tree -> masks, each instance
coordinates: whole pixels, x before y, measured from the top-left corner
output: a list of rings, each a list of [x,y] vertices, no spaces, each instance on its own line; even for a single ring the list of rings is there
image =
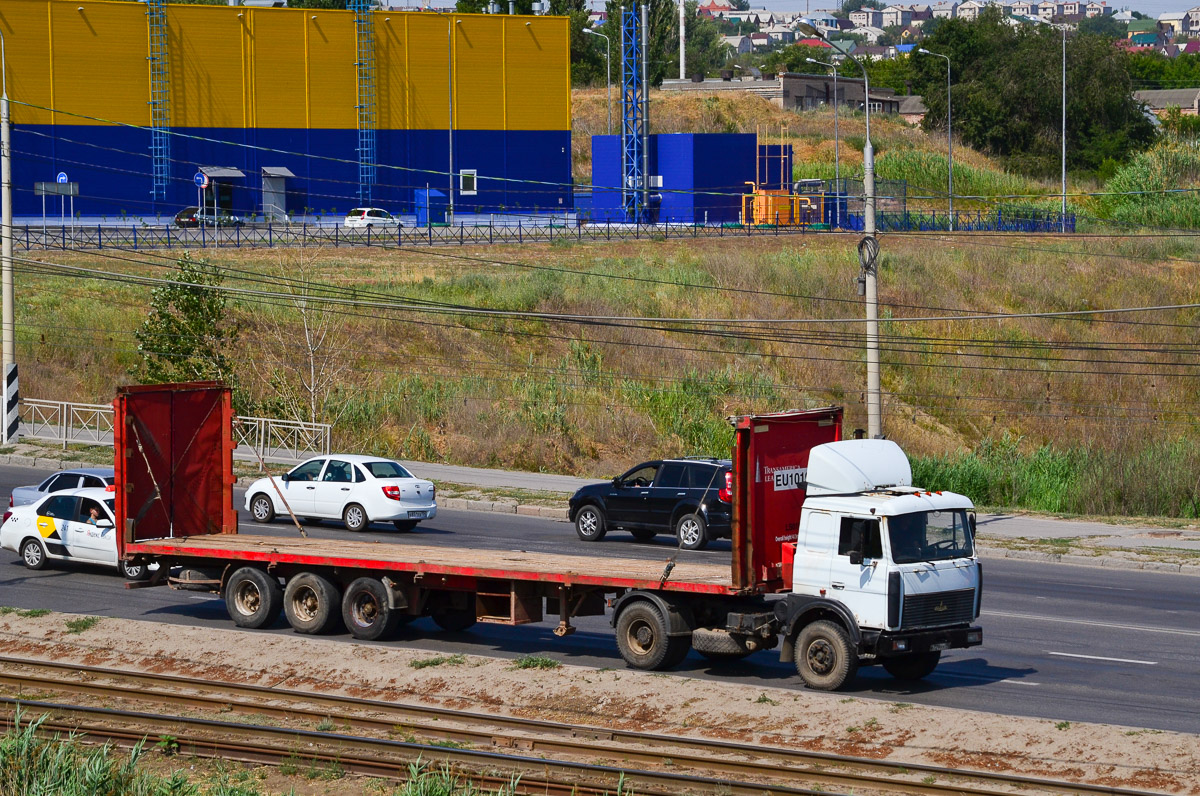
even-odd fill
[[[302,249],[297,256],[286,263],[281,262],[276,274],[280,291],[289,294],[283,313],[261,315],[261,344],[255,347],[253,367],[254,375],[271,396],[267,408],[280,415],[299,422],[336,422],[345,406],[338,412],[332,412],[331,402],[350,367],[350,344],[347,326],[322,298],[312,279],[311,263]]]
[[[204,260],[194,260],[187,254],[177,262],[178,272],[169,282],[154,288],[151,293],[149,314],[141,327],[134,332],[143,363],[133,372],[147,383],[159,383],[204,380],[219,380],[236,388],[234,369],[227,353],[238,337],[238,328],[229,318],[226,294],[220,290],[224,277],[220,269]]]
[[[893,25],[884,28],[876,43],[880,46],[890,46],[903,43],[903,35],[904,26],[900,25]]]
[[[836,15],[842,18],[847,18],[849,14],[864,8],[879,10],[883,9],[885,6],[877,0],[843,0],[843,1]]]
[[[678,5],[672,0],[649,0],[647,42],[647,71],[650,85],[659,86],[665,78],[673,78],[678,76]],[[724,62],[724,53],[720,40],[720,33],[713,21],[696,16],[696,0],[689,0],[685,6],[685,28],[688,40],[687,47],[688,71],[693,74],[701,69],[693,69],[692,64],[702,66],[704,71],[717,68]],[[621,43],[621,5],[619,0],[607,0],[607,21],[600,32],[609,36],[612,44],[614,76],[619,74]]]
[[[1079,21],[1077,29],[1080,34],[1102,36],[1112,39],[1121,39],[1126,37],[1126,25],[1107,15],[1100,15],[1095,17],[1085,18]]]
[[[997,8],[988,8],[976,21],[945,20],[923,46],[951,58],[955,134],[968,144],[1004,160],[1010,168],[1035,177],[1050,177],[1058,174],[1061,140],[1061,32],[1041,26],[1010,26]],[[1151,143],[1155,131],[1133,98],[1127,55],[1101,36],[1082,35],[1067,39],[1067,140],[1068,168],[1094,174],[1108,158],[1119,162]],[[913,89],[923,96],[928,111],[924,122],[926,129],[939,128],[946,120],[946,69],[944,60],[927,57],[912,58]]]

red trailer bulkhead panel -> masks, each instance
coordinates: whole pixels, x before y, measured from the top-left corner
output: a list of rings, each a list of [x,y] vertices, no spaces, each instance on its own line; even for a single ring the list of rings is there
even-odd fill
[[[732,574],[734,585],[744,590],[772,592],[786,590],[783,545],[797,540],[801,508],[805,499],[809,453],[814,446],[840,440],[843,411],[840,406],[818,409],[739,417],[734,422],[736,434],[734,465],[735,490]]]
[[[124,554],[124,545],[140,540],[237,533],[237,517],[232,498],[232,408],[230,390],[214,381],[177,384],[121,387],[114,402],[114,430],[116,485],[116,513],[122,532],[118,537],[119,550]]]

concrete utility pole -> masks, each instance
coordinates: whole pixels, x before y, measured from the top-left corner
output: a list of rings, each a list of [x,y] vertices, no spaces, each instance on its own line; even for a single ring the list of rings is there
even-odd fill
[[[13,223],[10,106],[7,91],[7,66],[3,34],[0,32],[0,68],[3,72],[0,84],[0,193],[3,197],[0,212],[0,279],[2,283],[2,342],[3,360],[1,369],[6,376],[10,365],[15,364],[15,320],[13,261]]]
[[[868,439],[882,438],[880,345],[879,340],[878,311],[877,262],[879,248],[876,238],[876,205],[873,145],[870,138],[870,101],[869,74],[862,63],[828,39],[826,35],[809,20],[805,19],[796,26],[803,32],[819,38],[840,52],[862,71],[864,82],[864,105],[866,138],[863,150],[864,174],[863,178],[864,234],[858,248],[862,271],[859,282],[861,295],[864,295],[866,314],[866,346]]]

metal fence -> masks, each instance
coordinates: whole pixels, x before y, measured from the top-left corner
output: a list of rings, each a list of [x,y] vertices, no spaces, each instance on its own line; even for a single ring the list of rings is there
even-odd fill
[[[331,452],[331,425],[269,418],[238,416],[234,428],[235,447],[234,458],[247,461],[292,462]],[[65,451],[70,444],[105,446],[113,445],[113,410],[110,404],[88,404],[25,398],[20,407],[22,437],[60,443]]]

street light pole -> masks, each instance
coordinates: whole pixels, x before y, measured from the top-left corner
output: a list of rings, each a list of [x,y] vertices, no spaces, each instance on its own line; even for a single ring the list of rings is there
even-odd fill
[[[878,243],[876,239],[876,206],[873,144],[870,137],[870,98],[869,75],[864,65],[852,55],[828,39],[826,35],[809,20],[805,19],[796,25],[802,32],[819,38],[840,52],[862,71],[864,80],[864,103],[866,140],[863,149],[863,167],[864,235],[859,245],[859,254],[862,271],[860,282],[865,301],[866,318],[867,414],[869,439],[882,438],[880,353],[878,315],[878,296],[877,271]]]
[[[835,219],[834,224],[835,228],[840,228],[840,196],[841,192],[840,177],[839,137],[838,86],[838,65],[821,61],[808,57],[806,62],[824,66],[833,70],[834,84],[834,92],[833,103],[834,107],[835,137]]]
[[[955,217],[953,207],[953,161],[952,138],[951,81],[951,61],[948,56],[932,52],[920,47],[919,53],[930,55],[944,59],[947,64],[947,98],[948,126],[947,130],[948,146],[948,202],[949,230],[954,231]]]
[[[599,37],[604,39],[606,43],[605,48],[605,52],[607,76],[607,106],[608,128],[608,134],[612,136],[612,112],[611,89],[611,44],[608,36],[597,32],[588,28],[583,28],[583,33],[586,34]]]

